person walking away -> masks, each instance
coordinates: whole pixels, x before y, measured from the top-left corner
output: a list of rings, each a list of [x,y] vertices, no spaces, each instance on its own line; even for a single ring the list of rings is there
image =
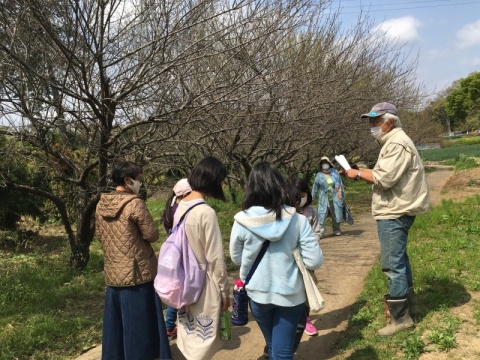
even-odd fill
[[[157,313],[156,302],[157,296],[154,289],[153,283],[157,270],[157,259],[151,244],[158,240],[159,232],[144,202],[138,195],[143,179],[142,169],[131,161],[118,161],[113,164],[111,177],[115,186],[114,192],[101,194],[95,213],[97,239],[102,245],[104,260],[104,277],[107,285],[103,318],[102,341],[102,360],[112,360],[123,359],[136,360],[171,359],[171,354],[162,313]]]
[[[298,178],[293,178],[288,181],[287,186],[290,200],[289,205],[296,208],[297,213],[304,215],[307,219],[313,230],[316,240],[319,242],[323,234],[323,228],[318,221],[318,215],[317,210],[309,206],[312,201],[312,198],[308,184],[305,180]],[[293,353],[295,353],[301,341],[302,336],[304,332],[309,336],[313,336],[318,334],[317,330],[311,321],[310,316],[310,308],[307,300],[304,305],[304,310],[300,318],[296,331],[293,349]],[[267,345],[264,346],[264,357],[269,359],[268,349]],[[312,270],[312,276],[316,277]]]
[[[330,216],[332,220],[332,227],[334,235],[341,236],[341,231],[340,224],[343,220],[343,202],[345,198],[345,193],[343,183],[337,170],[333,166],[331,162],[327,156],[323,156],[320,161],[320,170],[315,177],[312,190],[312,198],[316,199],[318,194],[318,213],[319,221],[324,228],[327,217]]]
[[[381,269],[388,278],[389,294],[385,295],[385,301],[390,315],[388,324],[376,333],[381,336],[390,336],[400,331],[414,326],[411,316],[418,312],[416,297],[414,292],[412,271],[407,251],[408,233],[417,215],[422,214],[428,211],[430,202],[424,166],[414,144],[404,131],[396,108],[393,104],[385,102],[374,105],[369,113],[363,114],[361,118],[368,119],[371,133],[380,147],[378,159],[373,169],[362,168],[345,171],[346,177],[356,180],[363,180],[373,185],[372,200],[372,214],[376,221],[381,250]]]
[[[298,247],[307,268],[313,270],[319,267],[323,261],[323,255],[318,242],[307,219],[302,215],[296,213],[295,208],[288,205],[291,201],[286,183],[278,169],[268,162],[262,162],[254,166],[249,177],[241,212],[236,214],[230,237],[230,255],[233,263],[240,265],[240,278],[244,282],[263,245],[267,246],[266,251],[246,287],[251,311],[265,339],[271,359],[293,359],[293,352],[296,330],[303,312],[306,295],[302,276],[293,256],[293,250]]]
[[[192,209],[184,219],[187,238],[199,264],[204,264],[207,270],[204,290],[196,303],[178,309],[177,344],[178,348],[188,360],[197,360],[210,359],[222,345],[219,332],[221,311],[227,311],[230,305],[228,275],[224,258],[223,241],[217,217],[214,210],[204,202],[205,197],[209,197],[226,201],[221,184],[227,175],[226,169],[220,160],[214,157],[205,157],[192,170],[188,178],[192,191],[181,200],[174,215],[175,225],[188,208],[200,202],[204,203]]]
[[[168,236],[171,234],[174,224],[174,215],[180,201],[192,191],[187,179],[185,178],[178,181],[173,188],[171,193],[167,200],[162,214],[161,221]],[[171,306],[167,305],[166,310],[165,321],[167,336],[171,339],[175,338],[177,334],[177,328],[175,324],[177,317],[177,309]]]

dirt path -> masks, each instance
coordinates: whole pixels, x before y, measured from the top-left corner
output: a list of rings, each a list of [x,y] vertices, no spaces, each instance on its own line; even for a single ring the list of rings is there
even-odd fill
[[[321,240],[321,247],[324,254],[324,264],[316,273],[320,281],[319,286],[326,303],[325,308],[318,313],[311,316],[313,322],[319,331],[318,336],[311,337],[304,334],[294,359],[331,359],[335,355],[330,346],[341,337],[351,313],[351,308],[362,289],[364,278],[375,262],[379,254],[379,246],[374,219],[369,214],[360,216],[354,214],[355,224],[350,226],[342,223],[342,236],[333,236],[330,229],[326,230],[327,237]],[[232,327],[232,339],[226,342],[223,348],[214,356],[212,360],[252,360],[263,359],[264,338],[250,314],[250,321],[245,327]],[[438,204],[442,198],[441,190],[453,173],[449,168],[443,168],[428,174],[427,179],[431,193],[432,204]],[[96,347],[75,360],[100,360],[100,347]],[[181,360],[185,359],[176,346],[175,341],[171,341],[171,346],[173,355],[175,360]]]

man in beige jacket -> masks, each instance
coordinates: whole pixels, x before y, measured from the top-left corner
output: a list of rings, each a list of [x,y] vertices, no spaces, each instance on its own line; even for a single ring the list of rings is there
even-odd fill
[[[385,296],[385,301],[388,308],[390,319],[389,324],[376,333],[381,336],[390,336],[401,330],[413,327],[413,322],[410,316],[417,313],[416,299],[413,289],[413,278],[407,251],[408,232],[415,219],[416,215],[425,213],[429,207],[429,196],[423,164],[414,144],[403,130],[396,107],[388,102],[376,104],[369,113],[363,114],[360,118],[368,118],[372,137],[376,139],[381,148],[377,162],[373,169],[351,169],[344,172],[346,176],[354,180],[363,180],[373,185],[372,202],[372,213],[377,223],[378,235],[381,247],[381,264],[382,270],[388,278],[389,294]]]

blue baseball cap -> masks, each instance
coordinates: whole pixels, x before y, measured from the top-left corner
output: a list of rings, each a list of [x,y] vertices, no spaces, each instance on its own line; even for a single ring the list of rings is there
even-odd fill
[[[383,102],[373,106],[373,107],[369,113],[363,114],[362,113],[361,118],[368,117],[377,117],[385,114],[386,113],[390,113],[398,116],[398,112],[396,108],[393,104],[387,102]]]

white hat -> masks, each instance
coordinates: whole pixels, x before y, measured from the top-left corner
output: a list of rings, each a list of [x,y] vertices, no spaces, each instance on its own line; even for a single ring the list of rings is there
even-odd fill
[[[188,182],[188,179],[184,178],[183,178],[176,183],[173,189],[173,193],[174,192],[176,196],[184,196],[191,192],[192,190]]]
[[[322,161],[327,161],[332,168],[334,167],[332,163],[328,157],[327,156],[323,156],[320,160],[320,164]]]

